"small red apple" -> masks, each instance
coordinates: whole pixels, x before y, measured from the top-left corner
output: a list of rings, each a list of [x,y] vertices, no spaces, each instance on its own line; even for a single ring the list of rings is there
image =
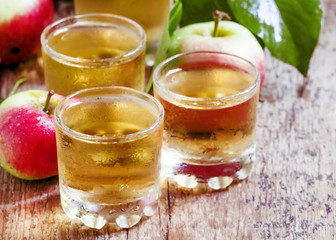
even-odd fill
[[[0,54],[1,64],[8,64],[20,62],[36,54],[40,48],[40,36],[44,28],[52,22],[54,18],[53,0],[0,0]]]
[[[56,143],[54,117],[54,110],[57,105],[64,97],[60,95],[56,94],[50,99],[49,104],[45,103],[49,92],[42,90],[27,90],[11,96],[1,103],[0,108],[0,166],[13,175],[19,178],[29,180],[41,179],[56,175],[58,174],[57,162]],[[48,109],[45,113],[44,109]]]

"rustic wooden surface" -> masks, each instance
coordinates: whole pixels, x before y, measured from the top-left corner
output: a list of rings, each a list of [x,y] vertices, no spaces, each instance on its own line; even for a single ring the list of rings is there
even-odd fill
[[[60,204],[58,182],[57,177],[45,180],[29,182],[16,179],[0,168],[0,239],[118,239],[268,239],[336,239],[336,166],[335,162],[336,148],[336,2],[332,0],[325,0],[325,23],[319,43],[312,59],[308,77],[304,78],[292,67],[272,58],[267,52],[267,75],[261,94],[257,134],[258,150],[257,161],[248,180],[236,184],[223,191],[203,192],[186,191],[167,181],[163,183],[162,196],[158,211],[153,217],[144,220],[130,230],[117,230],[109,226],[99,230],[92,230],[77,222],[72,222],[63,214]],[[42,64],[40,57],[9,68],[0,67],[0,97],[6,97],[16,80],[23,76],[27,76],[28,80],[18,91],[34,88],[44,88]],[[71,6],[62,4],[58,10],[63,14],[71,14]]]

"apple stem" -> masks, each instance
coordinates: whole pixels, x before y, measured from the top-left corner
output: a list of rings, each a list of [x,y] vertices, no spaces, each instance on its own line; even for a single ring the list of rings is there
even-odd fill
[[[213,12],[214,22],[215,25],[214,26],[213,37],[215,37],[217,36],[218,25],[219,23],[223,18],[227,20],[231,20],[231,17],[226,13],[222,11],[216,10]]]
[[[49,110],[48,109],[51,98],[54,94],[54,91],[52,90],[51,89],[48,93],[45,103],[42,109],[47,115],[49,112]]]

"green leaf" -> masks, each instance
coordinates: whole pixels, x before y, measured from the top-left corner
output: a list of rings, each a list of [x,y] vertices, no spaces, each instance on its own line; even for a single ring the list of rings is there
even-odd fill
[[[316,46],[323,22],[323,6],[320,0],[231,0],[227,0],[230,7],[234,15],[238,22],[249,29],[253,33],[262,39],[264,43],[270,51],[272,55],[280,60],[290,64],[298,69],[303,75],[307,74],[310,59]]]
[[[240,23],[254,33],[262,46],[266,46],[270,51],[272,55],[282,61],[290,64],[299,70],[303,75],[307,75],[310,60],[318,40],[323,23],[323,6],[321,0],[178,0],[171,12],[165,33],[162,38],[155,62],[154,67],[167,57],[167,51],[170,44],[172,33],[178,26],[182,27],[194,23],[214,20],[212,14],[214,10],[219,10],[227,12],[231,17],[233,21]],[[146,92],[151,92],[152,82],[151,78]],[[169,29],[169,34],[166,30]]]
[[[167,24],[162,37],[156,56],[155,62],[153,68],[153,69],[161,62],[167,57],[167,51],[170,45],[170,41],[173,34],[176,29],[179,25],[181,20],[182,12],[182,4],[180,0],[177,0],[174,6],[170,12],[169,17],[168,24]],[[153,81],[152,76],[151,76],[148,83],[146,93],[150,93],[152,89]]]
[[[225,12],[232,16],[232,13],[228,5],[226,0],[201,0],[197,1],[193,0],[181,0],[181,1],[183,5],[183,12],[180,24],[181,27],[194,23],[203,22],[205,22],[213,20],[213,11],[218,10],[224,11]]]

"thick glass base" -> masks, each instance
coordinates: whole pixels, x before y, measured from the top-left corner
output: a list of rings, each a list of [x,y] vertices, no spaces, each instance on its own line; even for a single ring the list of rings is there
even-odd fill
[[[229,160],[224,163],[210,164],[203,163],[199,164],[190,163],[190,161],[184,161],[179,154],[170,149],[163,148],[162,162],[163,164],[163,171],[167,176],[168,178],[172,178],[180,186],[193,189],[199,184],[207,184],[210,188],[215,190],[224,189],[229,186],[232,182],[242,180],[248,177],[256,157],[255,151],[256,147],[253,146],[238,157]]]
[[[61,201],[62,208],[68,217],[72,219],[78,219],[87,226],[93,228],[100,229],[108,223],[115,223],[121,228],[129,228],[137,224],[143,216],[153,216],[157,208],[160,195],[159,189],[150,192],[145,196],[134,201],[115,204],[85,202],[81,199],[86,195],[81,191],[60,185]]]

